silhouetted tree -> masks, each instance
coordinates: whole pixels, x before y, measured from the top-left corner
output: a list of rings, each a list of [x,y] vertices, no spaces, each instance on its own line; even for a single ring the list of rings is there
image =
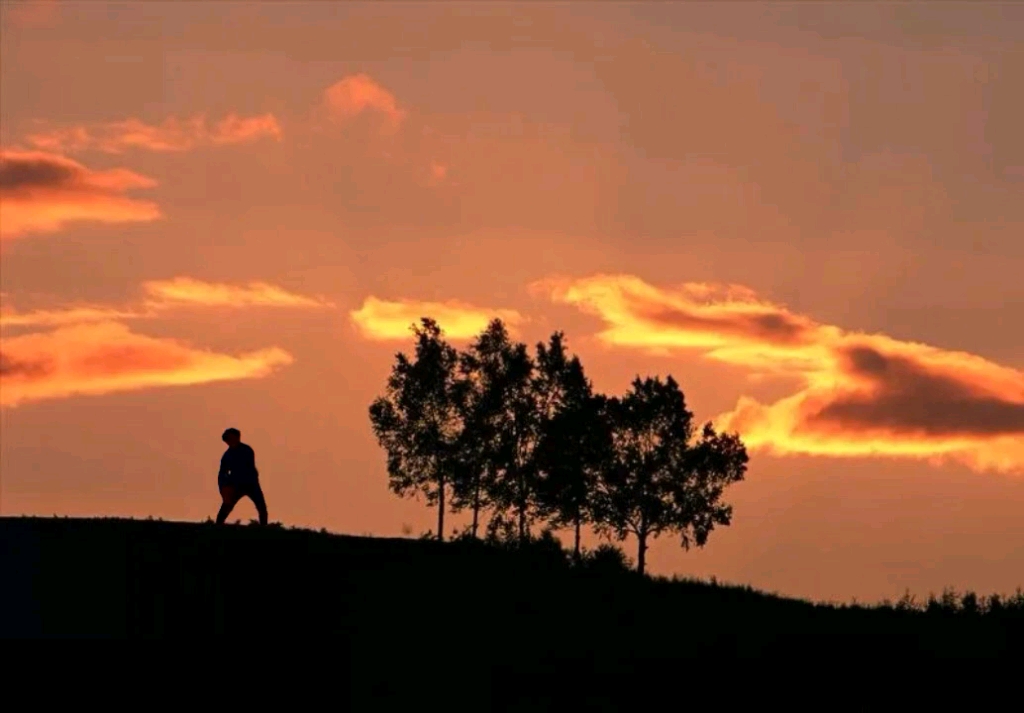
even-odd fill
[[[594,394],[578,357],[567,358],[562,333],[555,333],[548,346],[537,344],[538,383],[541,392],[547,394],[548,413],[544,414],[540,443],[537,449],[537,464],[540,474],[540,510],[555,527],[572,527],[574,534],[573,559],[579,561],[582,525],[591,519],[593,498],[600,472],[609,465],[611,453],[611,432],[604,408],[605,398]]]
[[[460,402],[463,386],[460,382],[458,370],[458,352],[444,340],[442,331],[433,319],[423,318],[420,326],[413,326],[416,342],[415,357],[412,361],[403,353],[398,353],[387,384],[386,394],[374,401],[369,410],[374,434],[387,452],[387,466],[391,489],[398,495],[405,496],[419,492],[424,493],[428,503],[438,507],[438,539],[443,541],[446,492],[452,472],[457,468],[463,425]]]
[[[453,483],[453,508],[457,510],[470,509],[472,516],[469,533],[472,538],[477,538],[481,512],[491,504],[488,496],[493,470],[490,463],[490,446],[494,440],[494,419],[489,417],[490,405],[485,401],[491,396],[485,388],[485,380],[474,354],[467,351],[459,354],[460,388],[459,406],[464,427],[458,444]]]
[[[708,423],[699,440],[693,444],[692,413],[686,408],[684,396],[671,375],[664,382],[659,378],[635,379],[626,395],[620,400],[609,400],[609,414],[613,422],[614,463],[604,473],[599,486],[597,527],[622,539],[632,533],[638,540],[637,570],[644,573],[649,540],[667,532],[678,534],[685,549],[692,543],[702,546],[715,525],[728,525],[731,517],[731,507],[719,501],[726,485],[742,479],[746,469],[747,455],[737,436],[716,433]]]
[[[474,477],[482,479],[472,486],[475,490],[482,484],[494,509],[489,527],[500,529],[511,510],[516,520],[516,529],[520,542],[528,539],[530,523],[536,503],[536,485],[537,475],[534,454],[541,430],[541,407],[535,380],[535,364],[524,344],[512,342],[502,320],[494,319],[463,355],[463,368],[470,376],[475,392],[472,411],[466,415],[469,435],[463,445],[463,451],[486,466],[485,472],[478,470]]]
[[[743,480],[749,459],[745,447],[737,434],[717,433],[710,423],[705,423],[699,439],[686,451],[687,457],[681,463],[685,477],[674,492],[674,497],[681,516],[681,522],[689,523],[686,528],[678,531],[684,549],[688,549],[691,542],[702,548],[710,533],[716,525],[728,526],[731,522],[732,506],[720,501],[727,485]]]

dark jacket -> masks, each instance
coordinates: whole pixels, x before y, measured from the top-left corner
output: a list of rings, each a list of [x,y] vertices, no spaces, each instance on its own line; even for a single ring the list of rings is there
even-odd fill
[[[244,443],[240,443],[234,447],[229,447],[222,457],[218,479],[218,485],[246,486],[256,484],[258,477],[258,472],[255,465],[255,458],[253,449]]]

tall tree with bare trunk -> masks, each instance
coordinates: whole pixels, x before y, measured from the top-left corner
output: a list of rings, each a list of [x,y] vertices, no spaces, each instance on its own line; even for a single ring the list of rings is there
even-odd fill
[[[597,496],[597,528],[620,539],[633,535],[638,540],[637,569],[643,574],[650,541],[665,533],[677,534],[684,549],[693,544],[702,547],[716,525],[729,525],[732,508],[721,501],[725,486],[743,479],[748,456],[737,435],[716,433],[710,424],[704,426],[699,437],[694,439],[693,416],[686,406],[684,396],[675,380],[670,376],[664,381],[658,378],[635,379],[626,395],[610,402],[614,450],[613,463],[602,475]]]
[[[400,496],[424,494],[429,504],[437,507],[437,539],[444,540],[444,520],[452,476],[458,466],[464,424],[460,407],[464,387],[459,375],[457,351],[445,341],[440,327],[432,319],[422,318],[421,324],[413,327],[416,340],[415,356],[411,359],[403,353],[398,353],[388,380],[385,394],[374,401],[369,410],[374,434],[386,452],[390,488]]]

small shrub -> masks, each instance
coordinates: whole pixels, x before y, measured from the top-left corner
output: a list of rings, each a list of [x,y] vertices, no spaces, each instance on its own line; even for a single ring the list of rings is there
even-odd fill
[[[551,529],[544,529],[538,537],[529,539],[526,544],[531,556],[547,565],[567,565],[570,555],[564,548],[561,542]]]
[[[973,591],[968,591],[963,594],[960,601],[960,613],[968,615],[974,615],[978,614],[980,609],[977,595]]]
[[[496,513],[489,522],[486,530],[485,541],[489,544],[507,548],[511,546],[518,546],[518,531],[516,525],[509,519],[504,517],[502,513]]]
[[[1018,587],[1014,597],[1008,599],[1005,603],[1007,609],[1011,609],[1020,613],[1024,612],[1024,592]]]
[[[627,572],[631,572],[633,568],[633,561],[620,548],[608,543],[603,543],[593,550],[585,550],[581,558],[581,566],[586,570],[603,574],[609,574]]]
[[[895,605],[895,609],[898,611],[916,611],[920,609],[920,607],[914,595],[907,588],[905,592]]]

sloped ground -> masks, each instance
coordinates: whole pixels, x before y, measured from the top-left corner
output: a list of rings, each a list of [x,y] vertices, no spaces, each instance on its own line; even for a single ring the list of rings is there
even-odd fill
[[[321,639],[336,652],[348,652],[362,662],[445,662],[479,671],[548,670],[557,663],[589,662],[613,673],[627,673],[654,659],[733,656],[868,657],[999,656],[1021,652],[1024,641],[1024,619],[1020,610],[988,614],[950,614],[823,606],[766,595],[748,589],[640,578],[630,573],[573,570],[551,553],[506,551],[478,544],[340,536],[301,530],[109,519],[0,518],[1,577],[0,634],[6,637],[150,637],[199,640],[226,636],[271,641],[283,637]]]

